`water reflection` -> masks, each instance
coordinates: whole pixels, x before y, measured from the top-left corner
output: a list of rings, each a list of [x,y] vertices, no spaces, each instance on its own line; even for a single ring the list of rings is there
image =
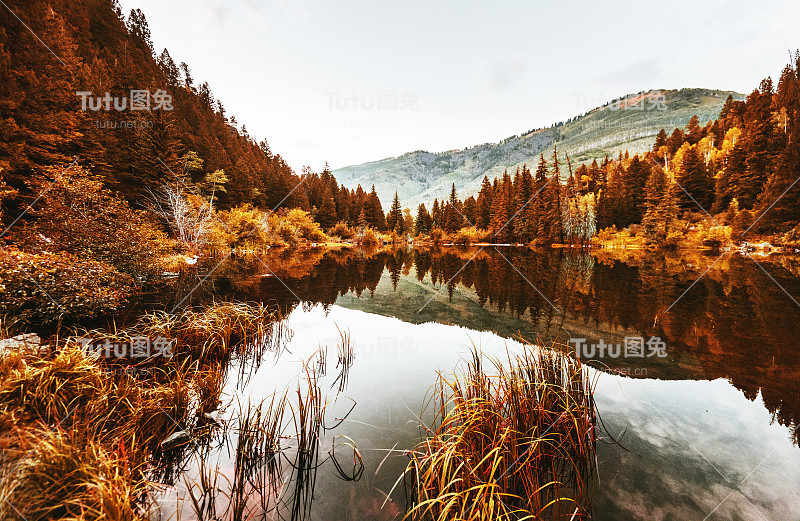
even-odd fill
[[[490,330],[508,338],[517,336],[569,344],[569,338],[587,338],[586,342],[623,343],[626,336],[657,337],[665,341],[668,358],[596,358],[597,365],[631,376],[665,379],[727,379],[751,401],[760,396],[776,421],[788,428],[796,444],[800,439],[800,359],[796,354],[796,340],[800,322],[800,309],[789,295],[800,296],[800,259],[780,255],[755,261],[736,254],[632,255],[621,252],[476,248],[394,249],[367,251],[311,249],[301,254],[275,251],[263,256],[214,261],[197,275],[176,281],[175,295],[187,294],[187,287],[208,276],[184,303],[220,296],[241,300],[269,302],[288,315],[295,307],[336,304],[392,316],[413,323],[435,322],[456,324],[478,330]]]
[[[401,493],[387,504],[386,498],[407,460],[387,450],[411,448],[419,439],[415,415],[438,370],[449,371],[479,331],[490,331],[508,339],[518,336],[568,344],[570,338],[619,343],[632,336],[657,336],[665,342],[667,357],[595,358],[594,365],[632,378],[608,377],[597,391],[598,406],[610,433],[621,438],[625,451],[615,446],[599,447],[601,475],[595,508],[596,519],[703,519],[715,506],[720,517],[739,519],[798,510],[796,452],[800,428],[800,365],[794,346],[800,311],[789,295],[800,295],[800,262],[791,256],[752,260],[736,255],[628,255],[624,252],[472,248],[307,251],[296,253],[273,251],[261,257],[214,259],[168,284],[149,305],[171,309],[219,298],[267,303],[289,318],[275,329],[275,345],[290,343],[288,352],[275,347],[273,357],[260,357],[261,366],[243,361],[232,364],[226,395],[259,399],[297,380],[308,357],[321,346],[329,345],[326,392],[355,398],[358,407],[344,399],[332,417],[344,419],[341,433],[356,439],[366,467],[362,481],[345,483],[322,473],[311,519],[390,519],[402,517]],[[355,358],[334,348],[348,330],[357,348]],[[461,325],[465,331],[439,324]],[[495,344],[502,338],[487,335]]]

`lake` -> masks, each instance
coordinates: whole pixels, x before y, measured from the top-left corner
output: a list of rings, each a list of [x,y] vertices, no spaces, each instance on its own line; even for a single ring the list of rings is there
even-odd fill
[[[170,283],[168,291],[143,297],[142,305],[180,306],[216,298],[268,303],[282,313],[280,336],[259,359],[235,361],[230,366],[219,419],[232,418],[248,401],[254,405],[276,392],[295,389],[308,376],[303,362],[321,363],[319,386],[325,396],[325,423],[336,427],[324,430],[320,445],[321,460],[307,519],[401,519],[405,506],[404,486],[396,483],[409,459],[403,452],[418,443],[428,412],[424,406],[439,372],[450,375],[475,345],[489,357],[522,350],[520,339],[578,352],[596,378],[596,399],[601,425],[592,513],[595,520],[800,519],[800,358],[797,353],[800,324],[800,259],[788,256],[750,257],[734,252],[651,253],[601,250],[444,247],[440,249],[308,250],[299,255],[273,251],[261,256],[213,259]],[[175,474],[174,486],[158,497],[163,520],[180,510],[182,519],[192,519],[186,489],[198,476],[197,461],[188,456]],[[337,443],[340,461],[345,440],[352,439],[363,459],[364,471],[358,481],[343,481],[324,457]],[[218,462],[223,473],[233,465],[230,450],[221,442],[207,448],[209,458]],[[349,333],[354,356],[351,364],[336,364],[342,332]]]

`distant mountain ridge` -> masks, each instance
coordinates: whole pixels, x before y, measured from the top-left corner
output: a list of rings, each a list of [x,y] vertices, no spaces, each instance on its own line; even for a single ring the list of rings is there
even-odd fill
[[[581,163],[616,155],[621,151],[640,153],[651,149],[656,134],[662,127],[669,133],[675,128],[683,128],[693,115],[697,115],[702,125],[716,118],[729,94],[739,101],[745,97],[737,92],[705,89],[681,89],[677,90],[657,90],[630,94],[563,122],[507,138],[497,143],[487,143],[464,149],[435,153],[424,151],[411,152],[395,157],[341,168],[334,171],[337,180],[349,188],[355,188],[359,184],[367,190],[374,184],[381,201],[391,201],[396,190],[404,206],[414,209],[421,202],[428,204],[435,198],[446,198],[454,182],[460,196],[478,193],[482,179],[486,174],[490,179],[502,174],[505,169],[511,171],[525,163],[532,167],[541,153],[548,155],[554,144],[562,151],[570,155],[574,167]]]

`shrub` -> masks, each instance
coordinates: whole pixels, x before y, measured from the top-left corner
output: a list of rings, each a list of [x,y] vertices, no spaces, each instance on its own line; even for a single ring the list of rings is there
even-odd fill
[[[216,225],[223,229],[228,238],[228,246],[234,248],[256,247],[270,244],[270,236],[266,217],[264,213],[249,204],[245,204],[226,211],[219,212],[218,215],[224,226]]]
[[[443,229],[436,227],[431,230],[429,235],[430,239],[434,244],[438,244],[442,243],[445,235]]]
[[[330,234],[339,237],[344,240],[350,240],[354,238],[357,232],[345,222],[340,221],[330,230]]]
[[[152,273],[156,256],[166,248],[165,235],[150,221],[145,212],[132,209],[126,201],[103,186],[101,179],[92,176],[86,169],[75,167],[64,172],[56,168],[47,168],[45,177],[32,180],[28,184],[39,199],[29,212],[33,220],[26,223],[18,223],[10,232],[11,239],[25,249],[37,252],[64,252],[101,261],[123,272],[138,276],[145,276]]]
[[[731,243],[731,228],[724,226],[712,226],[705,234],[702,241],[704,245],[715,248],[719,248],[730,243]]]
[[[321,229],[318,223],[314,221],[312,217],[309,213],[297,208],[289,210],[285,215],[276,216],[284,221],[283,225],[288,227],[293,230],[294,236],[298,239],[303,239],[314,242],[326,242],[328,238]]]
[[[364,231],[361,237],[358,242],[364,245],[376,245],[382,242],[382,241],[378,236],[373,229],[368,227]]]
[[[463,227],[452,238],[453,244],[466,245],[482,242],[485,238],[486,234],[481,232],[475,228],[469,227]]]
[[[0,311],[26,321],[50,323],[60,319],[70,320],[88,318],[115,310],[122,304],[131,291],[132,278],[104,262],[87,259],[65,253],[46,253],[37,254],[27,253],[11,248],[0,255]]]
[[[641,232],[642,228],[636,224],[636,226],[618,231],[615,226],[603,229],[590,240],[593,245],[608,248],[626,248],[637,249],[645,247],[647,241],[645,235]]]

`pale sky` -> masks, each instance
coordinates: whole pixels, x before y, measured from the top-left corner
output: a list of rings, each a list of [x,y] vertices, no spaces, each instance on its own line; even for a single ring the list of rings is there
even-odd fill
[[[590,1],[526,2],[410,0],[395,2],[338,0],[121,0],[124,13],[137,6],[146,14],[157,54],[166,46],[176,63],[188,62],[196,84],[208,81],[215,96],[222,99],[227,111],[259,139],[267,138],[274,152],[280,153],[298,173],[304,164],[318,171],[326,160],[333,169],[419,150],[437,152],[491,142],[572,117],[619,96],[640,90],[698,87],[751,92],[766,75],[777,81],[791,51],[800,47],[800,2],[758,0],[642,2],[627,1],[605,2]]]

